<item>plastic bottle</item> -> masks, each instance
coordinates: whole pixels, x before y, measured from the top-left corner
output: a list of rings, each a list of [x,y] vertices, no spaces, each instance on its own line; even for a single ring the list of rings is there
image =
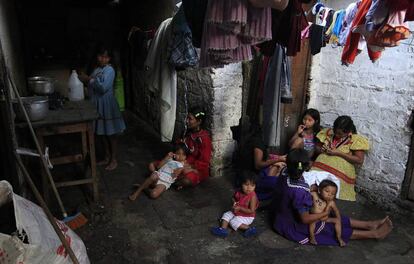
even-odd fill
[[[68,83],[69,92],[68,95],[70,101],[79,101],[84,100],[84,88],[83,84],[79,79],[76,70],[72,70],[72,72],[69,78]]]
[[[124,87],[124,83],[121,71],[117,71],[117,76],[114,83],[114,91],[115,97],[117,101],[121,112],[125,110],[125,106]]]

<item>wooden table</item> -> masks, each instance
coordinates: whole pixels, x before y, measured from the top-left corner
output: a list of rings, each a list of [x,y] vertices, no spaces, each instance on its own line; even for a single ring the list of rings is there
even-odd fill
[[[81,133],[82,153],[58,157],[50,158],[52,165],[58,165],[79,162],[85,160],[89,156],[89,163],[91,170],[91,176],[84,179],[59,182],[55,182],[57,188],[61,187],[72,186],[87,184],[92,184],[93,190],[93,197],[96,202],[99,196],[98,185],[98,179],[96,169],[95,144],[94,137],[93,123],[99,116],[95,107],[90,101],[79,101],[77,102],[66,102],[62,109],[56,110],[50,110],[46,118],[32,123],[35,132],[40,145],[43,151],[45,150],[44,138],[53,135],[61,135],[73,133]],[[42,182],[45,201],[49,201],[49,181],[45,172],[42,169]],[[23,127],[27,125],[23,123],[17,123],[16,127]]]

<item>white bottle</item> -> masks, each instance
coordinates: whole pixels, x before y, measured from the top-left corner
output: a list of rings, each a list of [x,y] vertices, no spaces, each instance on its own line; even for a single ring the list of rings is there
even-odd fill
[[[68,83],[69,92],[68,95],[70,101],[79,101],[84,100],[84,88],[83,84],[79,79],[76,70],[72,70],[72,72],[69,78]]]

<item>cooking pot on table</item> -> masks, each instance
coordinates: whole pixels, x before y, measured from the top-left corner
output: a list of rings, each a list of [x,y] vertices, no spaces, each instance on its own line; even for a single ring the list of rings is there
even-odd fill
[[[46,95],[53,94],[55,90],[54,87],[55,80],[51,78],[47,77],[39,76],[35,76],[33,77],[29,77],[28,80],[28,85],[30,90],[34,93],[38,95]]]
[[[30,121],[38,121],[43,119],[47,116],[49,109],[49,104],[48,97],[44,96],[35,96],[31,97],[21,97],[21,99],[23,103],[25,109],[28,114]],[[24,114],[21,109],[17,100],[16,98],[14,101],[13,99],[13,104],[14,110],[18,119],[22,121],[26,121]]]

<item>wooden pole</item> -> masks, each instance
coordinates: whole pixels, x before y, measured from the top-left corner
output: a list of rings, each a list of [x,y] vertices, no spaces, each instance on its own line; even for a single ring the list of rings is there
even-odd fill
[[[58,202],[58,203],[63,215],[63,217],[67,217],[67,214],[62,201],[59,194],[48,166],[47,162],[43,155],[43,152],[38,141],[33,128],[26,110],[24,106],[18,91],[13,81],[11,78],[10,72],[7,66],[6,67],[8,77],[10,80],[11,85],[16,95],[20,108],[24,115],[31,134],[35,143],[37,151],[38,151],[41,162],[43,166],[42,166],[49,180],[50,184]]]
[[[42,208],[46,215],[54,230],[58,236],[64,247],[69,256],[74,264],[79,264],[79,263],[75,255],[67,241],[64,236],[61,230],[57,225],[55,221],[55,219],[48,208],[46,204],[32,180],[23,163],[20,156],[15,151],[14,155],[15,153],[16,160],[18,164],[24,175],[27,182],[31,188],[35,196]]]
[[[14,137],[12,142],[14,150],[14,155],[19,166],[20,167],[27,182],[31,188],[36,198],[41,206],[53,228],[73,263],[76,264],[80,264],[76,257],[73,251],[68,243],[59,227],[57,225],[53,216],[48,208],[46,204],[32,180],[23,163],[20,157],[16,152],[18,146]],[[10,72],[5,63],[1,40],[0,42],[0,67],[5,69],[5,75],[9,78],[13,88],[18,95],[18,92],[14,85],[13,81],[11,79]],[[6,91],[5,94],[5,98],[7,105],[11,107],[11,101],[10,92]],[[9,129],[14,130],[14,126],[12,117],[10,111],[8,121]],[[43,157],[42,152],[38,153]],[[8,87],[3,88],[8,90]],[[5,83],[8,82],[6,78]],[[44,160],[44,158],[41,159]]]

